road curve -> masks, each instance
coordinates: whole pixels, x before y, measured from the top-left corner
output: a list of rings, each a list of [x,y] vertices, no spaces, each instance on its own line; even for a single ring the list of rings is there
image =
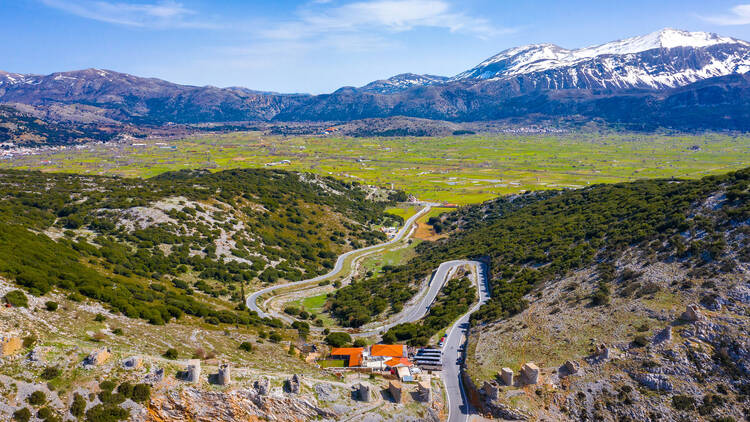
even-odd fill
[[[278,289],[286,288],[304,284],[317,282],[332,277],[342,270],[346,259],[352,255],[361,253],[391,245],[400,241],[410,232],[412,226],[416,220],[430,211],[433,205],[429,204],[427,206],[408,219],[393,239],[383,243],[347,252],[339,256],[333,269],[327,273],[310,279],[289,283],[271,286],[253,293],[247,297],[246,304],[249,309],[256,312],[260,318],[267,318],[271,316],[261,310],[257,303],[259,297]]]
[[[465,349],[466,338],[469,328],[469,316],[489,299],[489,295],[487,273],[488,269],[486,264],[478,261],[471,261],[477,271],[476,279],[479,291],[479,301],[450,328],[444,347],[442,357],[443,369],[441,374],[446,390],[448,413],[448,422],[462,422],[467,421],[473,410],[467,398],[462,381],[462,364],[465,353],[459,350]]]

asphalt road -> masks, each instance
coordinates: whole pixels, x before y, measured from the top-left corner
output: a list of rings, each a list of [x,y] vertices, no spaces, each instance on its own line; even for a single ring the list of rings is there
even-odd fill
[[[473,410],[466,396],[461,379],[462,369],[462,364],[465,354],[466,333],[468,333],[470,315],[489,299],[487,272],[486,264],[472,260],[471,264],[475,265],[477,269],[477,281],[480,299],[476,304],[451,327],[444,345],[442,358],[443,366],[441,374],[446,390],[448,413],[448,422],[460,422],[467,421]]]
[[[256,312],[262,318],[270,317],[270,315],[261,310],[257,302],[259,297],[275,290],[287,288],[308,283],[313,283],[327,279],[335,275],[341,271],[347,258],[355,254],[360,254],[394,244],[398,242],[411,231],[411,227],[418,218],[430,211],[432,206],[428,204],[427,206],[408,219],[393,239],[383,243],[347,252],[339,256],[333,269],[328,273],[306,280],[278,285],[271,286],[255,292],[248,296],[246,303],[249,309]]]

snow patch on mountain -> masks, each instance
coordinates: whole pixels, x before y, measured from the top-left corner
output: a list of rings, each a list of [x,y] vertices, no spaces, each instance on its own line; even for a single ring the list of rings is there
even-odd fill
[[[422,75],[410,73],[403,73],[384,80],[380,80],[372,82],[360,88],[360,90],[368,92],[373,92],[385,94],[397,92],[405,90],[415,86],[428,86],[446,82],[448,78],[443,76],[431,75]]]
[[[653,33],[585,48],[569,50],[553,44],[535,44],[508,49],[484,61],[477,66],[450,79],[452,81],[472,79],[497,79],[559,70],[567,74],[566,81],[571,89],[583,81],[601,81],[592,85],[619,87],[642,87],[657,88],[681,86],[704,78],[746,72],[750,69],[750,43],[741,40],[710,33],[665,29]],[[670,65],[668,56],[672,48],[704,49],[719,45],[729,45],[738,47],[735,51],[715,57],[707,63],[697,63],[688,65],[681,63]],[[662,58],[655,60],[647,52],[667,50]],[[550,85],[562,83],[559,78]]]

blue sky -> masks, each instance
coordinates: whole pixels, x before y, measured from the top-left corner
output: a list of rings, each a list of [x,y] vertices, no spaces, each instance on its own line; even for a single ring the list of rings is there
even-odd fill
[[[161,78],[184,84],[246,87],[261,90],[322,93],[347,85],[356,86],[404,72],[454,75],[507,48],[528,43],[551,42],[570,49],[648,33],[665,27],[710,32],[750,40],[750,2],[714,0],[553,1],[549,0],[277,0],[255,1],[163,0],[8,0],[0,2],[0,69],[12,72],[43,74],[92,67]]]

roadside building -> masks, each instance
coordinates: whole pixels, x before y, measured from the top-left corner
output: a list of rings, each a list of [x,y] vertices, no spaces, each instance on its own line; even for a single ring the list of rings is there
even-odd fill
[[[344,360],[347,367],[357,367],[361,366],[365,352],[364,348],[360,347],[354,347],[350,348],[332,348],[330,354],[330,359],[337,359]]]
[[[407,358],[407,349],[405,345],[397,345],[377,344],[371,346],[369,355],[366,359],[365,367],[381,370],[386,370],[388,367],[386,363],[392,359]]]

